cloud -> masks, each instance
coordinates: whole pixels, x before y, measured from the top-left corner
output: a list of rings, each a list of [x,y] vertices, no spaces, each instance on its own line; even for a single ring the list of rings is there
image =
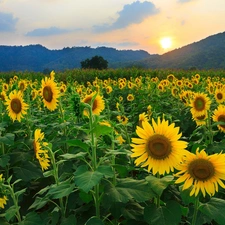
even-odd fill
[[[0,12],[0,32],[10,32],[15,31],[15,26],[18,20],[18,18],[14,18],[12,14],[8,13],[6,13]]]
[[[126,27],[132,24],[136,24],[140,23],[146,18],[152,15],[159,13],[159,9],[157,9],[153,3],[147,1],[141,2],[137,1],[130,4],[124,5],[123,9],[122,10],[118,12],[119,17],[117,19],[114,23],[110,25],[108,24],[104,24],[100,26],[96,26],[95,25],[94,30],[99,32],[104,31],[102,32],[107,31],[115,29],[121,29]]]
[[[46,36],[57,35],[66,33],[70,32],[68,30],[55,27],[52,27],[48,28],[42,28],[34,29],[34,30],[27,33],[26,36]]]
[[[189,2],[193,0],[178,0],[178,2],[183,3]]]

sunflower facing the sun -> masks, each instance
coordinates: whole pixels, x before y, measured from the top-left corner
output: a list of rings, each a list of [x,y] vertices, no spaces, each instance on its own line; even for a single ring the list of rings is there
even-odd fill
[[[9,94],[9,98],[6,98],[6,100],[5,104],[7,107],[8,114],[13,121],[18,120],[20,123],[23,116],[27,114],[28,104],[25,103],[23,99],[23,95],[21,91],[14,90]]]
[[[190,196],[194,195],[197,196],[201,191],[205,198],[206,192],[212,197],[218,190],[218,185],[225,189],[225,186],[222,180],[225,180],[225,154],[220,153],[220,154],[207,155],[207,153],[203,150],[199,151],[197,148],[196,155],[190,152],[185,156],[183,161],[178,168],[179,172],[175,176],[180,177],[174,183],[184,183],[183,190],[191,188]]]
[[[179,127],[175,127],[175,123],[169,124],[164,118],[161,122],[159,116],[158,119],[157,124],[153,118],[151,126],[148,121],[142,121],[142,127],[137,126],[136,132],[139,138],[132,138],[132,143],[131,145],[133,153],[132,152],[131,157],[138,157],[135,161],[136,166],[141,165],[142,168],[148,166],[148,171],[152,170],[153,176],[157,173],[164,175],[165,173],[169,173],[175,169],[179,164],[186,153],[187,142],[180,140],[181,132],[179,135]]]
[[[44,106],[48,108],[50,111],[54,111],[57,107],[58,103],[58,99],[60,96],[60,92],[56,82],[54,82],[54,80],[50,78],[45,77],[45,79],[42,79],[41,95],[43,99]]]
[[[210,108],[211,101],[209,97],[208,98],[207,94],[201,93],[194,93],[193,99],[191,100],[190,104],[191,108],[191,112],[194,117],[198,117],[204,115]]]

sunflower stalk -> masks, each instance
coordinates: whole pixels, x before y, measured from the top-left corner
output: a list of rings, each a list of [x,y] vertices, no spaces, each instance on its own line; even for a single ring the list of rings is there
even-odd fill
[[[51,148],[47,147],[48,149],[49,154],[50,152],[50,157],[53,168],[53,174],[55,181],[56,185],[59,186],[59,182],[58,169],[58,164],[56,164],[55,155],[52,150]],[[65,218],[65,208],[63,203],[63,199],[61,198],[59,198],[60,209],[62,214],[63,218]]]
[[[199,204],[199,196],[197,196],[194,203],[194,211],[192,219],[192,221],[191,225],[196,225],[197,217],[198,210]]]
[[[95,142],[95,138],[93,130],[94,126],[93,128],[94,118],[92,112],[92,107],[93,101],[90,103],[92,104],[87,106],[89,111],[89,122],[91,138],[91,142],[92,156],[92,167],[95,172],[98,166],[97,157],[97,147],[96,149],[97,143]],[[100,218],[100,205],[99,188],[99,184],[97,184],[96,186],[95,184],[93,196],[95,202],[96,216],[98,218]]]
[[[17,219],[17,220],[19,223],[19,225],[22,221],[19,209],[20,209],[20,206],[18,204],[18,195],[17,197],[14,191],[14,187],[13,183],[11,186],[10,184],[9,182],[9,184],[5,184],[3,185],[7,190],[8,188],[9,194],[11,197],[13,201],[13,203],[15,207],[15,215]]]

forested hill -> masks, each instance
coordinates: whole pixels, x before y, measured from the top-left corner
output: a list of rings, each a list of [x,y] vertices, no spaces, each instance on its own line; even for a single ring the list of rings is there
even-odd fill
[[[183,47],[169,52],[162,55],[158,55],[141,61],[136,64],[146,68],[179,68],[188,69],[192,68],[203,69],[225,69],[225,32],[210,36],[206,38]]]
[[[201,69],[225,69],[225,31],[208,37],[199,41],[161,55],[156,54],[152,55],[143,50],[118,50],[114,48],[102,47],[95,48],[87,47],[80,47],[64,48],[60,50],[50,50],[40,45],[16,46],[0,46],[0,71],[38,71],[42,72],[47,69],[49,71],[54,69],[56,71],[81,67],[80,62],[88,58],[91,58],[96,55],[101,56],[108,61],[109,68],[119,68],[136,66],[137,67],[157,69],[163,68],[176,69],[188,69],[192,68]]]
[[[88,47],[80,47],[64,48],[60,50],[50,50],[46,48],[41,45],[30,45],[26,46],[0,46],[0,71],[38,71],[42,72],[46,69],[51,70],[62,70],[76,68],[81,68],[80,62],[88,58],[91,58],[96,55],[101,56],[108,61],[110,67],[114,67],[114,64],[121,66],[125,63],[132,61],[142,60],[150,56],[148,52],[141,50],[133,51],[135,50],[117,50],[113,48],[103,47],[94,48]]]

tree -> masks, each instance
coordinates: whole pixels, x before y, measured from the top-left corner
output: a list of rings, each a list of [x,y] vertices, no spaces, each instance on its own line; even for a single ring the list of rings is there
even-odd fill
[[[97,55],[91,58],[92,59],[87,59],[83,61],[81,61],[81,68],[84,69],[100,69],[98,70],[107,69],[108,67],[108,61],[103,58],[102,56],[97,56]]]

